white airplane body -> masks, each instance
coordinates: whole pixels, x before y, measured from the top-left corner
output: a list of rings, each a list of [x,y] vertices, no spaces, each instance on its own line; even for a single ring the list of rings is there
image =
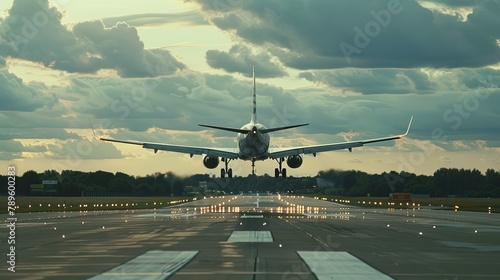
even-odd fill
[[[287,165],[291,168],[297,168],[302,165],[302,154],[311,154],[314,156],[320,152],[344,149],[352,150],[352,148],[363,146],[365,144],[399,139],[408,134],[412,121],[411,117],[406,133],[400,135],[364,140],[298,147],[276,148],[270,148],[270,134],[268,133],[307,125],[309,124],[302,124],[268,129],[263,125],[257,122],[256,107],[255,72],[255,68],[253,71],[253,108],[251,119],[249,123],[244,125],[239,129],[233,128],[199,124],[199,126],[216,129],[229,131],[237,133],[237,148],[219,148],[187,146],[126,140],[121,140],[99,137],[99,140],[129,144],[140,145],[144,148],[154,150],[155,154],[158,150],[190,154],[191,158],[194,155],[206,155],[203,161],[204,166],[210,169],[216,168],[219,164],[219,157],[224,163],[226,167],[221,169],[221,177],[232,177],[232,169],[228,167],[229,161],[237,159],[252,161],[252,174],[255,174],[255,161],[260,160],[273,159],[277,161],[279,165],[275,170],[275,177],[279,177],[280,173],[283,177],[286,177],[286,169],[282,168],[282,164],[286,159]]]

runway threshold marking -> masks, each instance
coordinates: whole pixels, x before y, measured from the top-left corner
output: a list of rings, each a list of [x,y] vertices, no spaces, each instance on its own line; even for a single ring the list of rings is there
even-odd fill
[[[103,280],[125,278],[129,280],[136,279],[164,279],[170,276],[185,265],[198,254],[199,251],[149,251],[123,264],[103,273],[88,279],[91,280]]]
[[[394,279],[389,276],[381,272],[366,264],[366,263],[347,252],[329,252],[307,251],[297,251],[298,254],[304,261],[319,280],[334,279],[379,279],[381,280]]]
[[[233,232],[226,242],[230,242],[234,243],[238,242],[273,242],[273,238],[270,232],[271,231],[233,231]]]

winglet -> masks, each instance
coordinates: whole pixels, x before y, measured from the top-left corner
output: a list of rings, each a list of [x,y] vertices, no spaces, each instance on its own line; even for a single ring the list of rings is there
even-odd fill
[[[411,116],[408,127],[407,126],[407,131],[402,135],[401,134],[401,138],[403,136],[406,136],[409,132],[412,122],[413,118],[413,116]]]

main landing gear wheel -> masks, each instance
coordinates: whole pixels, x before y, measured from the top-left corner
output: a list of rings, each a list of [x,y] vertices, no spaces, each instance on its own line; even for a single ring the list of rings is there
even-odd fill
[[[223,167],[221,170],[221,178],[225,178],[227,174],[228,179],[229,178],[232,178],[232,168],[228,168],[227,172]]]
[[[225,168],[222,168],[221,171],[221,178],[225,178],[227,174],[228,179],[229,178],[232,178],[233,173],[231,168],[228,168],[228,165],[231,160],[232,159],[224,159],[224,158],[222,159],[225,164]]]
[[[279,163],[279,168],[275,168],[275,176],[277,179],[280,175],[281,174],[283,178],[286,178],[287,176],[286,168],[282,168],[282,163],[284,160],[284,158],[280,158],[275,160]]]

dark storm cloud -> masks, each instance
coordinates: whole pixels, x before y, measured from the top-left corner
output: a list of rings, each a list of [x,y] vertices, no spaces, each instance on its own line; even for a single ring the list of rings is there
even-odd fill
[[[243,45],[235,45],[227,52],[215,50],[210,50],[206,52],[207,63],[213,68],[222,69],[230,73],[240,73],[247,77],[252,77],[251,66],[255,66],[258,72],[259,78],[272,78],[286,76],[287,74],[279,64],[279,63],[275,61],[271,55],[265,52],[254,55],[251,50],[251,49]]]
[[[71,94],[71,109],[75,114],[90,116],[96,120],[95,127],[106,128],[127,128],[134,131],[143,131],[155,127],[164,129],[193,130],[202,130],[195,124],[202,123],[208,123],[238,127],[248,122],[251,114],[252,94],[252,79],[239,80],[229,75],[211,75],[188,71],[184,71],[178,75],[161,77],[152,79],[124,79],[116,77],[103,78],[91,77],[73,77],[67,88],[59,90]],[[294,113],[299,111],[296,100],[290,92],[285,92],[280,88],[260,82],[257,85],[259,118],[273,126],[284,125],[280,114]],[[273,108],[273,104],[280,104],[277,108]],[[85,122],[79,123],[85,127]]]
[[[37,84],[25,84],[22,79],[11,73],[6,70],[0,70],[0,111],[32,111],[43,107],[50,108],[56,104],[58,100],[54,93],[41,93],[41,90],[46,90],[43,85]]]
[[[257,82],[257,112],[259,122],[269,127],[275,127],[303,123],[311,123],[306,127],[298,129],[293,132],[310,134],[310,139],[318,139],[325,143],[344,140],[334,135],[343,132],[359,132],[358,139],[378,137],[403,133],[411,115],[415,116],[411,134],[412,139],[432,140],[432,129],[439,128],[444,130],[448,140],[473,140],[498,141],[499,116],[496,112],[500,96],[497,87],[500,76],[499,71],[485,69],[481,71],[462,69],[426,73],[418,70],[377,69],[373,70],[355,69],[340,69],[327,71],[313,71],[302,74],[315,81],[329,86],[287,90],[262,82]],[[119,132],[120,136],[139,139],[140,133],[156,128],[169,130],[190,131],[205,130],[197,126],[198,123],[237,127],[249,122],[252,100],[251,96],[252,86],[251,79],[240,80],[228,75],[211,75],[183,70],[182,75],[145,79],[122,79],[118,77],[110,77],[106,79],[75,77],[66,91],[73,93],[76,99],[72,102],[72,110],[80,116],[90,116],[96,129],[119,129],[133,133]],[[357,92],[364,94],[342,96],[331,93],[334,88],[346,91]],[[188,141],[192,135],[185,135],[175,139],[177,143]],[[215,131],[214,136],[233,137],[231,133]],[[87,127],[86,122],[80,122],[78,127]],[[407,93],[402,97],[395,93]]]
[[[288,1],[268,0],[240,1],[242,2],[224,1],[193,0],[201,5],[202,9],[216,26],[231,33],[244,40],[259,45],[265,46],[287,66],[299,69],[320,69],[350,67],[374,68],[387,67],[405,68],[410,67],[477,67],[494,64],[500,62],[500,49],[496,41],[500,36],[498,11],[500,6],[500,1],[479,1],[475,3],[473,13],[469,15],[467,21],[460,21],[458,15],[449,15],[431,11],[411,0],[400,1],[396,0],[360,1],[314,1],[292,0]]]
[[[7,16],[0,24],[0,55],[24,59],[41,63],[45,66],[70,72],[93,73],[101,69],[115,69],[121,75],[125,77],[146,77],[157,76],[174,73],[176,70],[185,68],[184,64],[180,63],[166,50],[147,50],[137,34],[137,30],[125,23],[119,23],[107,29],[101,21],[77,23],[71,30],[61,24],[61,14],[55,7],[50,7],[47,0],[27,1],[15,0]]]
[[[0,23],[0,55],[16,57],[42,63],[47,66],[56,61],[75,61],[68,52],[68,48],[77,47],[77,42],[71,32],[61,25],[60,20],[62,16],[55,7],[49,8],[47,1],[22,1],[16,0],[13,4],[6,18]]]
[[[114,125],[127,123],[126,126],[138,130],[146,130],[150,125],[155,125],[144,121],[144,119],[162,119],[167,120],[178,117],[188,94],[198,85],[185,76],[170,76],[156,79],[123,79],[115,77],[109,77],[104,79],[93,77],[73,77],[69,86],[76,99],[73,104],[72,109],[76,112],[82,114],[92,114],[95,118],[100,119],[107,118],[114,119]]]
[[[421,94],[436,93],[450,91],[463,91],[490,88],[496,88],[500,81],[500,71],[491,69],[454,69],[445,71],[406,69],[351,69],[320,70],[299,73],[299,77],[306,79],[312,82],[323,84],[333,89],[339,89],[343,91],[350,91],[365,94],[399,94],[416,93]]]
[[[97,56],[89,59],[97,64],[102,64],[103,68],[112,68],[117,69],[121,77],[144,77],[171,74],[177,70],[186,67],[182,63],[178,61],[171,55],[169,51],[159,49],[149,50],[145,50],[143,42],[139,38],[136,28],[130,26],[126,23],[118,23],[114,26],[107,29],[101,21],[95,21],[93,22],[83,22],[78,24],[73,27],[73,31],[76,37],[85,42],[90,43],[92,52]]]
[[[126,22],[130,25],[135,27],[146,26],[156,26],[174,23],[176,24],[197,25],[205,25],[209,23],[196,11],[185,11],[187,12],[175,13],[155,13],[141,14],[127,15],[102,19],[102,20],[106,27],[111,27],[115,25],[120,22]]]
[[[358,92],[364,94],[377,94],[390,93],[394,94],[417,93],[425,93],[434,88],[426,74],[418,70],[413,70],[373,69],[338,69],[336,70],[329,70],[299,73],[299,76],[313,82],[321,83],[333,88]]]
[[[4,57],[0,56],[0,69],[3,69],[6,65],[6,61]]]
[[[498,28],[500,25],[500,1],[478,1],[473,13],[468,15],[467,19],[471,26],[472,31],[481,33],[475,34],[471,32],[471,35],[476,35],[471,38],[481,40],[483,36],[487,35],[491,36],[490,38],[496,46],[498,51],[499,46],[497,41],[500,40],[500,29]],[[493,63],[498,61],[498,56],[496,57],[491,57]],[[492,52],[488,52],[489,55]]]

